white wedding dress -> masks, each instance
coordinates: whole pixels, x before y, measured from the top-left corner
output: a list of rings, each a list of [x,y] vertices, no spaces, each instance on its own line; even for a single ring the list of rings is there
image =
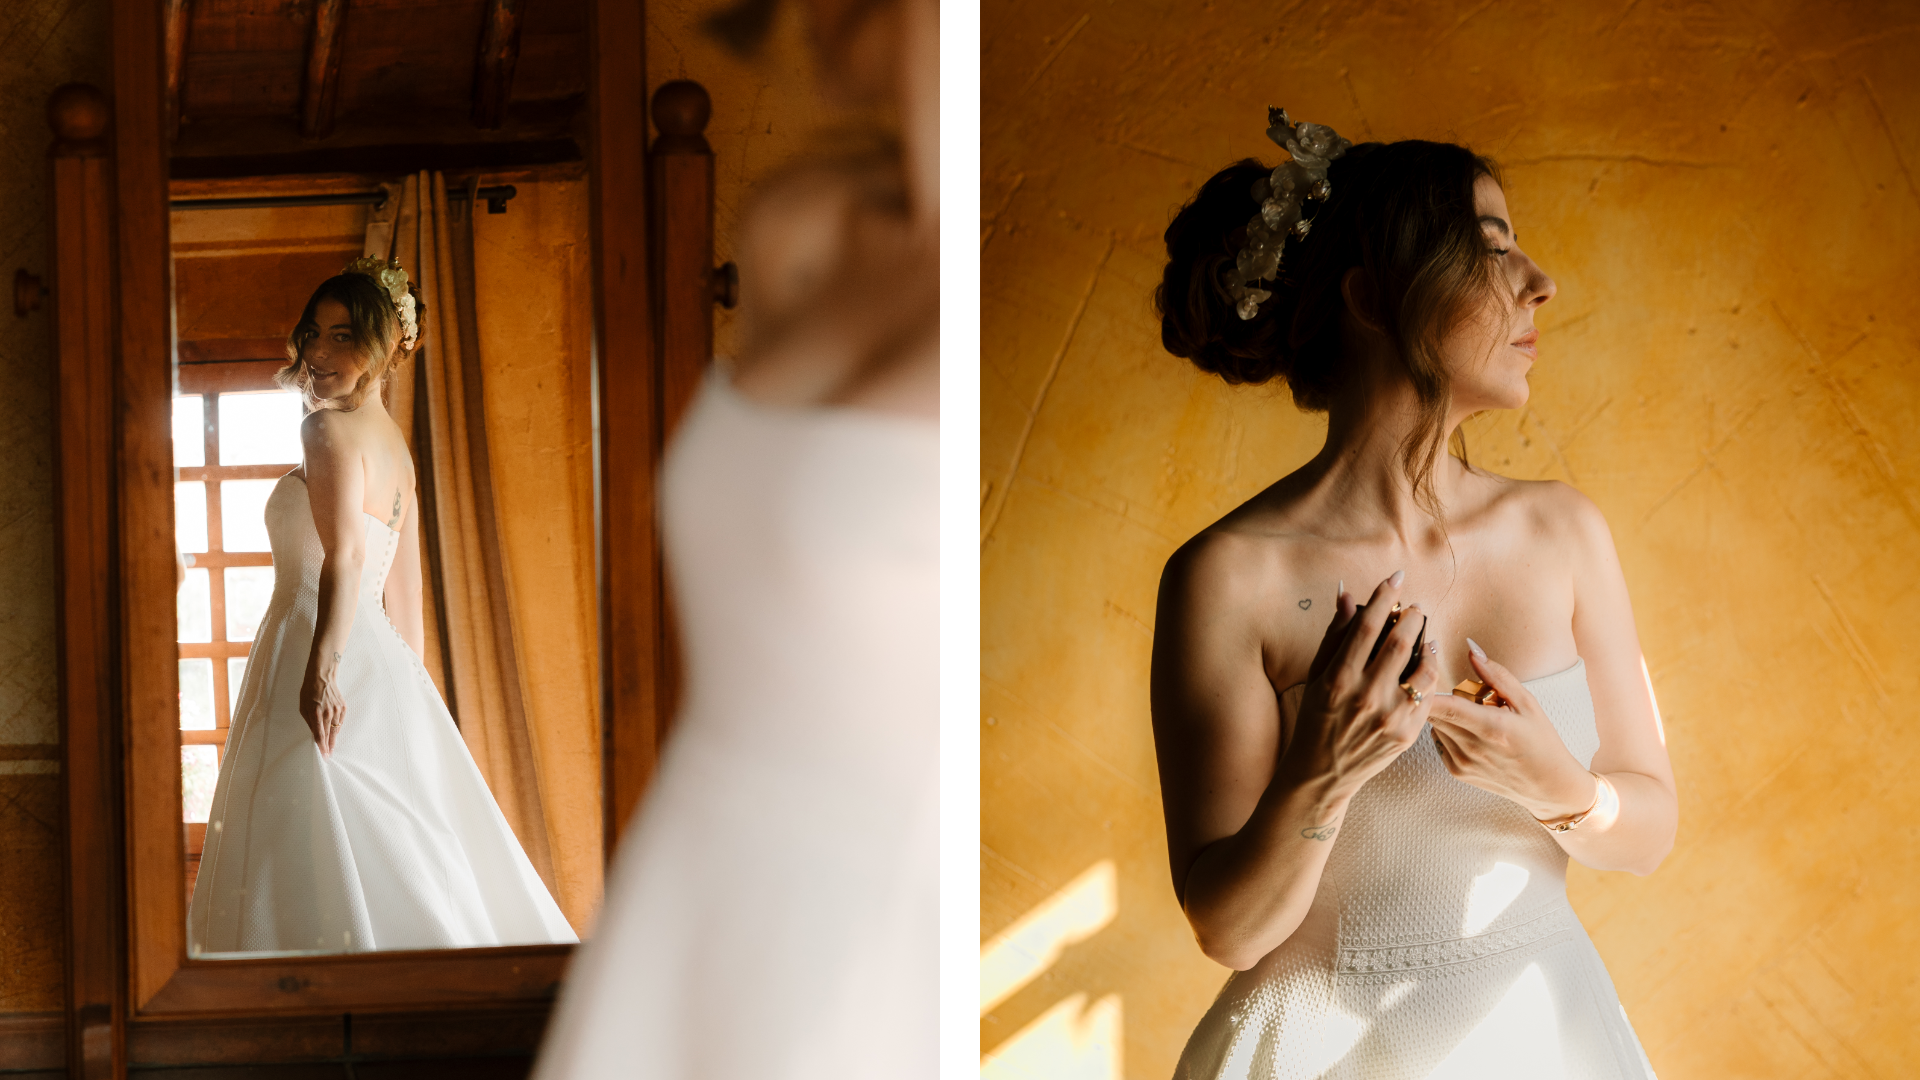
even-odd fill
[[[687,664],[686,697],[652,787],[626,834],[609,877],[605,910],[570,969],[535,1074],[537,1080],[915,1080],[937,1076],[938,442],[936,424],[847,408],[771,408],[744,398],[717,372],[709,375],[673,446],[663,476],[664,540]]]
[[[201,866],[188,912],[190,953],[393,950],[573,942],[576,936],[505,821],[424,666],[385,616],[382,589],[398,548],[399,534],[371,515],[364,515],[367,555],[348,641],[338,670],[347,712],[330,759],[321,755],[297,705],[313,637],[323,552],[303,479],[291,473],[277,482],[264,513],[276,571],[274,590],[251,650],[215,791]]]
[[[1365,785],[1351,803],[1308,915],[1293,936],[1251,970],[1234,974],[1193,1033],[1176,1070],[1176,1080],[1649,1080],[1654,1076],[1604,966],[1565,896],[1566,852],[1518,805],[1452,778],[1425,733],[1418,743]],[[1570,751],[1586,766],[1599,746],[1584,662],[1527,683]],[[1283,730],[1290,730],[1304,690],[1298,685],[1282,695]]]

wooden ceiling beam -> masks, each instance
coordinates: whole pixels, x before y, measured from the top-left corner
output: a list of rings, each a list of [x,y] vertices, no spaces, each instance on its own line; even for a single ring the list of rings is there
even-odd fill
[[[488,0],[474,69],[472,117],[475,126],[484,130],[499,129],[503,123],[520,46],[521,17],[524,0]]]
[[[317,0],[308,41],[301,114],[301,134],[310,139],[322,138],[332,132],[344,41],[347,0]]]
[[[191,0],[165,0],[164,23],[166,62],[164,135],[170,144],[177,138],[182,117],[181,106]]]

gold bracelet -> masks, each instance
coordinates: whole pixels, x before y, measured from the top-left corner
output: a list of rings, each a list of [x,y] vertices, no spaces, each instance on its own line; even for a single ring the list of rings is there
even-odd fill
[[[1573,815],[1548,820],[1536,819],[1541,826],[1551,833],[1563,833],[1572,831],[1597,812],[1601,811],[1604,804],[1611,803],[1612,807],[1617,808],[1618,802],[1617,793],[1608,780],[1602,774],[1590,771],[1596,781],[1596,794],[1593,804],[1586,810]]]

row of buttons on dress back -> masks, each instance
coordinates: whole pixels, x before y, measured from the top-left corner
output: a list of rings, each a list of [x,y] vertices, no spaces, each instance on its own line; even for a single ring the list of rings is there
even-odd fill
[[[433,681],[421,657],[417,655],[410,646],[405,646],[402,638],[405,655],[409,657],[418,677],[430,688],[436,697],[440,696],[439,688]],[[388,527],[389,538],[384,565],[390,575],[393,559],[396,553],[400,534]],[[385,608],[383,588],[379,608],[389,627],[394,633],[396,637],[400,636],[397,627],[392,624],[390,615]]]

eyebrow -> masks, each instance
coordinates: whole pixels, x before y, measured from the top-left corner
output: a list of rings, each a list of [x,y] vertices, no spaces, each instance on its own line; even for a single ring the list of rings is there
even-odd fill
[[[352,328],[351,324],[334,324],[327,329],[346,329],[351,330]]]
[[[1513,232],[1505,220],[1493,215],[1483,215],[1478,218],[1480,224],[1496,226],[1501,232],[1517,243],[1517,233]]]

